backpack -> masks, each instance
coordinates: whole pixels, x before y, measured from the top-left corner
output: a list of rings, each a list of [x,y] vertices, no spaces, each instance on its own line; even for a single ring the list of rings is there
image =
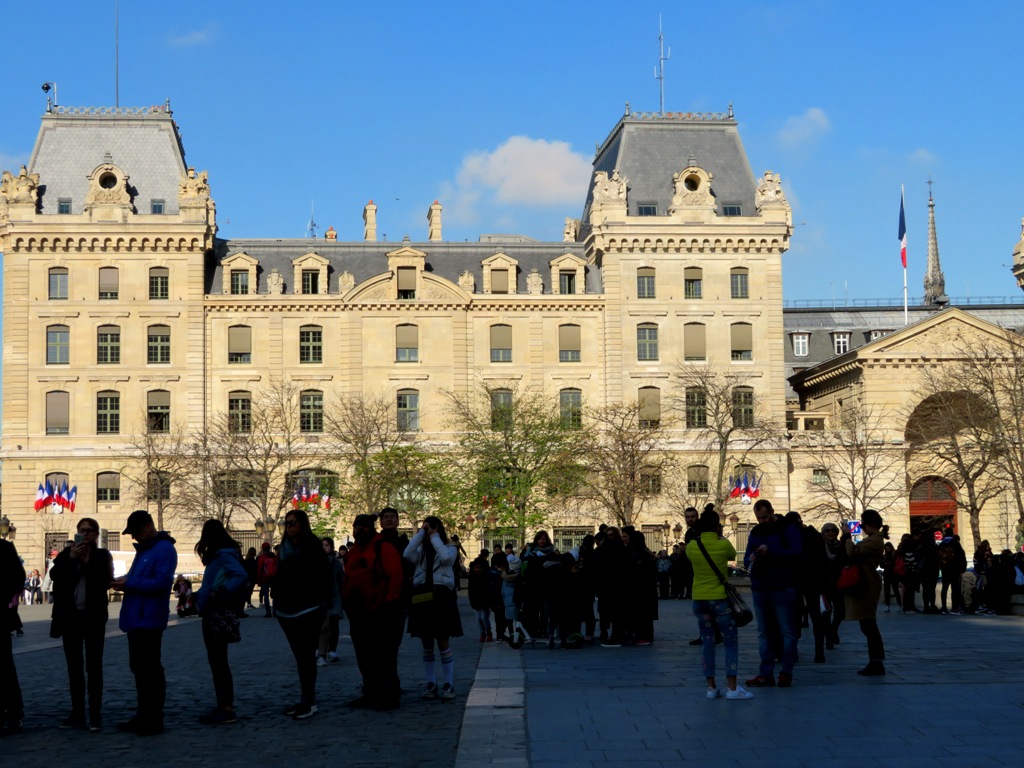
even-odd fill
[[[267,584],[275,576],[278,565],[278,558],[274,556],[263,557],[260,565],[259,580],[259,584]]]
[[[955,553],[951,544],[940,544],[937,550],[937,560],[940,568],[944,569],[953,564],[955,557]]]

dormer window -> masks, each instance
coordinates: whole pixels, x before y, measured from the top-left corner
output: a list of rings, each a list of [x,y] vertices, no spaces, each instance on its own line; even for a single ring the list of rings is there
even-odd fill
[[[59,198],[57,206],[57,214],[72,214],[72,200],[69,198]]]
[[[165,205],[164,200],[160,199],[155,199],[151,201],[150,209],[151,207],[151,214],[158,215],[163,215],[165,211]]]
[[[319,270],[302,270],[301,277],[302,281],[301,290],[301,294],[319,294]]]
[[[491,269],[491,294],[505,294],[509,293],[509,281],[507,269]]]
[[[397,277],[398,281],[397,290],[397,298],[400,300],[409,300],[416,299],[416,269],[413,267],[399,267],[397,271]]]

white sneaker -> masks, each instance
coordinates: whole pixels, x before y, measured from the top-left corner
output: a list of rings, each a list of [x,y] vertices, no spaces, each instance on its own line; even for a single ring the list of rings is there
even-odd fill
[[[328,652],[327,657],[327,662],[336,662],[340,661],[340,660],[336,652]]]
[[[716,687],[717,688],[707,688],[706,695],[707,699],[716,699],[722,697],[722,693],[721,689]]]
[[[453,700],[457,697],[454,689],[452,685],[445,683],[441,691],[440,695],[442,700]]]
[[[729,700],[742,700],[755,698],[753,694],[747,691],[742,686],[737,686],[736,690],[726,690],[726,698]]]
[[[317,667],[322,667],[326,666],[327,662],[326,658],[318,656],[316,664],[317,664]]]

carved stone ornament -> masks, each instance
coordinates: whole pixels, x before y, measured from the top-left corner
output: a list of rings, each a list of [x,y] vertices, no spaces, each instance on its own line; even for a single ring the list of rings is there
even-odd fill
[[[781,186],[780,176],[767,170],[758,182],[755,194],[755,206],[758,211],[766,209],[788,209],[789,205]]]
[[[179,205],[186,208],[205,207],[210,200],[210,191],[208,181],[208,171],[202,171],[197,174],[193,167],[189,167],[185,175],[179,181]]]
[[[345,294],[353,289],[355,285],[355,280],[353,275],[346,270],[339,277],[339,289],[341,294]]]
[[[580,220],[569,217],[566,217],[565,221],[565,225],[563,233],[563,242],[571,243],[572,242],[576,242],[578,239],[580,227]]]
[[[26,166],[22,165],[18,176],[16,177],[10,172],[5,170],[0,177],[0,199],[9,204],[22,204],[27,203],[36,204],[38,199],[38,188],[40,177],[38,173],[28,174]]]
[[[543,281],[541,276],[535,268],[527,275],[527,294],[536,295],[542,294],[543,290]]]
[[[268,294],[274,295],[283,293],[284,282],[283,278],[279,271],[275,267],[266,279]]]
[[[386,300],[390,298],[390,287],[391,281],[383,281],[369,289],[360,295],[360,300]]]
[[[116,166],[110,163],[104,163],[96,168],[88,178],[89,188],[85,200],[85,207],[90,208],[97,205],[114,206],[125,208],[131,208],[131,197],[128,191],[128,181],[130,177],[125,174]]]
[[[595,173],[593,196],[594,202],[599,204],[610,203],[623,203],[626,199],[627,180],[621,177],[615,169],[609,179],[607,172],[599,171]]]
[[[472,294],[475,290],[475,280],[473,275],[469,270],[465,270],[459,275],[458,282],[459,287]]]
[[[713,175],[696,166],[689,166],[673,176],[674,193],[668,212],[673,213],[683,209],[715,209],[716,203],[711,190]]]

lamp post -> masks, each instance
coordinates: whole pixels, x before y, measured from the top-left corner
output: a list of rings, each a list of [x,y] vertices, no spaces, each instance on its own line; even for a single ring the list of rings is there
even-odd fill
[[[255,531],[258,537],[262,539],[264,534],[265,524],[263,520],[258,517],[254,522]]]
[[[673,533],[675,534],[675,538],[677,542],[682,540],[683,527],[681,523],[677,522],[673,528]]]
[[[16,526],[12,525],[7,517],[0,517],[0,539],[11,540],[15,540],[16,530]]]

